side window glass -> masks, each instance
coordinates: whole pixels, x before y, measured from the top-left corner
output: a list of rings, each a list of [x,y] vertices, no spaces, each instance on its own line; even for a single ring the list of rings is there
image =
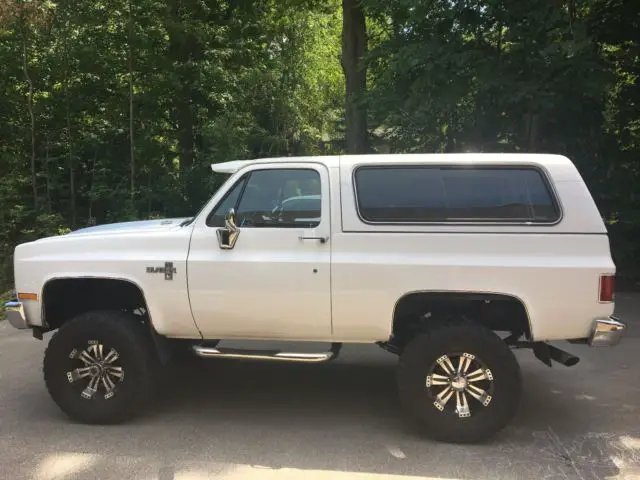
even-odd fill
[[[320,176],[317,171],[309,169],[269,169],[255,171],[251,173],[237,210],[236,222],[239,227],[267,228],[312,228],[320,225],[321,211],[321,185]]]
[[[245,175],[236,183],[212,212],[207,219],[207,225],[211,227],[224,227],[225,223],[225,216],[230,208],[235,208],[247,178]]]
[[[541,173],[532,167],[470,167],[425,166],[417,165],[390,167],[360,167],[355,172],[356,199],[360,215],[365,221],[387,223],[456,222],[516,222],[549,223],[559,219],[559,209]]]

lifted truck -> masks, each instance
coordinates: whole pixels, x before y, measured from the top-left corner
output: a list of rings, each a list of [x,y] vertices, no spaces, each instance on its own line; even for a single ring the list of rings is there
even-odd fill
[[[16,328],[31,329],[36,337],[56,329],[44,356],[44,380],[54,402],[72,418],[89,423],[115,423],[130,419],[143,407],[153,385],[154,373],[185,343],[195,356],[311,363],[335,359],[342,343],[374,343],[399,356],[397,379],[400,400],[410,417],[436,439],[453,442],[477,442],[498,433],[513,418],[521,398],[521,372],[512,348],[529,348],[546,364],[576,365],[578,358],[546,342],[562,340],[594,346],[617,344],[626,325],[613,316],[615,266],[611,258],[607,231],[587,187],[572,162],[563,156],[523,154],[413,154],[276,158],[212,164],[213,170],[230,176],[194,218],[143,221],[84,228],[71,233],[19,245],[15,251],[16,300],[6,305],[9,320]],[[329,352],[294,353],[224,348],[225,340],[266,340],[331,343]]]

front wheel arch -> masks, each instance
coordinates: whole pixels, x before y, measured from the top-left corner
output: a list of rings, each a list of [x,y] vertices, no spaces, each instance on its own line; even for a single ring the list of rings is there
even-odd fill
[[[47,280],[42,289],[42,322],[46,329],[53,330],[60,328],[64,323],[86,312],[98,310],[118,310],[136,314],[142,316],[153,329],[153,323],[146,298],[142,287],[133,280],[122,278],[100,277],[55,277]]]

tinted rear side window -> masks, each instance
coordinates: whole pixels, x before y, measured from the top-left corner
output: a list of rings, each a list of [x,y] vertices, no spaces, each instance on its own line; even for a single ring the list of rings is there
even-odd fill
[[[359,167],[355,173],[356,196],[359,213],[364,221],[383,223],[468,222],[512,222],[555,223],[559,218],[559,209],[543,175],[534,167],[455,167],[433,166],[379,166],[373,167]]]

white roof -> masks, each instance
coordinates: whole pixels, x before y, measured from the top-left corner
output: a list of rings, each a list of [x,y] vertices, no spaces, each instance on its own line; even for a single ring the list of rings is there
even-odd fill
[[[432,153],[430,154],[383,154],[316,156],[269,158],[263,158],[251,160],[237,160],[210,165],[215,173],[224,173],[233,174],[245,166],[257,163],[286,162],[318,162],[331,166],[339,164],[346,167],[364,163],[371,164],[401,164],[426,163],[489,164],[520,163],[537,164],[545,166],[558,165],[574,167],[570,159],[560,155],[548,154],[514,153]]]
[[[296,162],[312,162],[326,164],[328,165],[337,164],[339,157],[337,156],[302,156],[298,157],[286,157],[264,158],[249,160],[233,160],[233,161],[211,164],[212,170],[217,173],[225,173],[232,174],[245,167],[245,166],[259,163],[262,164],[287,162],[291,163]]]
[[[235,161],[224,162],[210,165],[214,173],[226,173],[233,174],[241,168],[255,162],[252,160],[233,160]]]

